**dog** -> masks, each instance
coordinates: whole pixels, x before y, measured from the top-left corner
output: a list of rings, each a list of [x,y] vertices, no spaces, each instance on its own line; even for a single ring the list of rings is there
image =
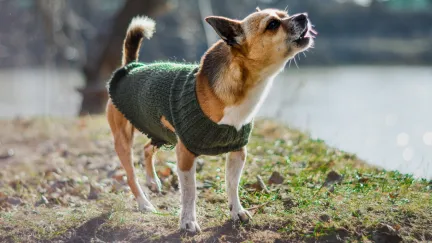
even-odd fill
[[[137,62],[140,48],[144,38],[151,38],[155,30],[155,22],[147,17],[134,17],[128,28],[123,47],[122,67],[115,72],[108,84],[110,98],[107,104],[107,117],[114,140],[115,150],[126,172],[128,184],[137,201],[140,210],[154,212],[155,208],[143,192],[136,177],[132,159],[132,147],[134,131],[138,130],[146,134],[151,140],[144,146],[144,164],[146,172],[146,184],[152,191],[161,191],[161,184],[154,169],[154,153],[163,145],[174,145],[177,158],[177,171],[180,185],[182,206],[180,220],[180,229],[192,232],[201,232],[196,216],[196,184],[195,173],[197,156],[226,153],[226,188],[231,218],[235,221],[247,222],[252,217],[241,205],[238,193],[239,182],[247,155],[246,147],[253,124],[253,119],[267,95],[275,77],[295,55],[311,47],[314,42],[315,32],[306,13],[290,15],[285,11],[274,9],[257,10],[242,20],[236,20],[218,16],[211,16],[204,19],[210,24],[221,39],[206,51],[198,66],[178,63],[164,63],[144,64]]]

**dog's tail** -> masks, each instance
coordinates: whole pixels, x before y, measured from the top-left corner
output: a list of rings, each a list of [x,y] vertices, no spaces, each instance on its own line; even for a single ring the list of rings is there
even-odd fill
[[[139,52],[142,41],[144,37],[150,39],[155,31],[155,22],[151,19],[145,16],[138,16],[133,18],[128,28],[125,40],[124,39],[123,50],[122,66],[127,64],[138,60]]]

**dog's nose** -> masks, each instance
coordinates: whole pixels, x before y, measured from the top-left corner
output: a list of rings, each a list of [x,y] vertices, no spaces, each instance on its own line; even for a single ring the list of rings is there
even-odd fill
[[[305,28],[307,26],[308,22],[308,17],[306,13],[303,13],[301,14],[296,15],[293,17],[293,21],[297,22],[301,27],[301,28]]]

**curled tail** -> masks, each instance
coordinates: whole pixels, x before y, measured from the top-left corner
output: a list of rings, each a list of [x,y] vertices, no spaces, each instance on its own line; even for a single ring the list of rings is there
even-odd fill
[[[128,28],[125,40],[124,39],[123,50],[122,66],[127,65],[127,64],[138,60],[139,52],[142,41],[144,37],[150,39],[155,31],[155,22],[151,19],[145,16],[138,16],[133,18]]]

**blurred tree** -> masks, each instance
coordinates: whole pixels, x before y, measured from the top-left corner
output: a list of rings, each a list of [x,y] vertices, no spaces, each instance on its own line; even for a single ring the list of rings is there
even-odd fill
[[[52,65],[57,57],[61,56],[69,60],[73,60],[79,63],[85,63],[85,39],[81,36],[83,27],[89,27],[86,21],[74,12],[72,8],[69,7],[66,0],[59,0],[55,1],[47,0],[35,0],[36,11],[41,15],[46,35],[47,43],[46,42],[47,50],[45,60],[44,59],[46,65]]]
[[[90,46],[102,45],[104,48],[89,48],[87,51],[87,61],[82,70],[84,74],[86,84],[84,88],[79,90],[81,92],[83,99],[80,112],[81,115],[92,113],[100,113],[104,111],[107,98],[105,84],[112,71],[119,67],[121,58],[121,49],[126,30],[131,18],[137,15],[145,15],[153,18],[169,10],[170,7],[169,0],[127,0],[124,5],[113,19],[113,25],[109,36],[106,40],[103,36],[99,36]]]

